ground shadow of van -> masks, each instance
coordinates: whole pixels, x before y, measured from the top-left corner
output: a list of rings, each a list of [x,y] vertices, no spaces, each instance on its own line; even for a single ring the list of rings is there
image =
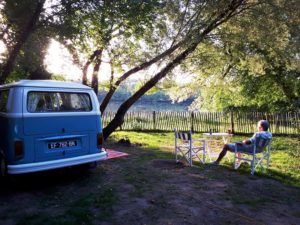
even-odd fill
[[[92,177],[95,172],[96,168],[91,168],[87,165],[80,165],[76,166],[68,167],[58,169],[39,172],[23,174],[13,175],[6,177],[5,182],[2,182],[0,186],[0,196],[6,196],[21,192],[32,192],[41,191],[43,192],[52,189],[64,187],[67,187],[77,182],[87,182]]]

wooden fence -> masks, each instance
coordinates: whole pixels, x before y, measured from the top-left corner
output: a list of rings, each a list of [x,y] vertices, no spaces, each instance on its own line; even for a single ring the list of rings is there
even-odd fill
[[[250,112],[245,113],[239,112],[165,112],[154,112],[128,112],[125,117],[125,121],[119,129],[124,130],[159,131],[173,131],[175,127],[179,130],[186,131],[191,129],[194,132],[207,132],[211,129],[215,132],[227,132],[229,128],[235,132],[233,133],[242,133],[247,134],[256,131],[257,122],[262,119],[267,119],[270,124],[270,131],[275,134],[300,134],[300,112],[272,113]],[[114,112],[107,112],[102,115],[102,119],[104,127],[111,121],[115,114]]]

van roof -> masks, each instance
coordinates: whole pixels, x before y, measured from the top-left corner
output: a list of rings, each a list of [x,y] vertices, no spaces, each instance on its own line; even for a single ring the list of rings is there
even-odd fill
[[[13,83],[7,84],[0,86],[0,88],[6,87],[35,87],[60,88],[66,88],[85,89],[91,89],[91,88],[85,85],[79,83],[71,82],[60,81],[52,80],[21,80]]]

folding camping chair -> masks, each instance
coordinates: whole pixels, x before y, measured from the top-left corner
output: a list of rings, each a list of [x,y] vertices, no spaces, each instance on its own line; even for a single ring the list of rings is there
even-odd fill
[[[235,145],[234,166],[234,169],[238,169],[241,160],[247,161],[247,162],[251,164],[251,175],[253,175],[259,165],[260,166],[264,169],[263,164],[264,160],[266,162],[266,166],[268,169],[269,165],[270,159],[271,139],[269,139],[261,137],[256,136],[255,139],[255,143],[252,144],[253,148],[251,148],[251,151],[238,150],[237,146],[238,144],[237,142]]]
[[[207,144],[206,139],[200,138],[202,139],[193,139],[192,137],[192,133],[191,131],[187,132],[178,132],[175,128],[174,133],[175,131],[175,150],[176,162],[179,162],[181,158],[182,159],[187,161],[189,166],[192,166],[193,162],[193,159],[198,159],[200,162],[205,163],[206,149]]]

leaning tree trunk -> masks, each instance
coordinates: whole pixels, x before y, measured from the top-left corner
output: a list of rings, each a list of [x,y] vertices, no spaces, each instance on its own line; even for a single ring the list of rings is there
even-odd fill
[[[95,60],[96,62],[96,63],[93,69],[92,82],[92,84],[91,85],[93,89],[97,96],[98,92],[98,75],[101,63],[102,57],[102,50],[101,53],[97,56]]]
[[[21,49],[29,37],[32,32],[36,29],[36,25],[40,15],[43,10],[43,5],[44,7],[45,0],[39,0],[36,7],[33,15],[25,28],[18,37],[15,45],[11,51],[6,63],[3,68],[2,73],[0,79],[0,84],[3,84],[12,71],[15,61]]]
[[[179,55],[163,69],[152,78],[142,87],[134,94],[123,103],[119,108],[115,116],[111,122],[103,129],[104,139],[105,139],[118,127],[124,122],[124,117],[129,108],[142,96],[148,91],[156,85],[158,81],[159,81],[163,78],[175,67],[185,59],[188,55],[194,51],[198,44],[198,43],[194,44],[194,45],[187,49]]]
[[[99,55],[100,54],[102,54],[102,49],[97,49],[99,50],[95,50],[88,60],[83,67],[82,78],[82,84],[87,85],[87,74],[88,68]]]
[[[100,109],[101,113],[103,114],[108,104],[119,85],[131,75],[141,70],[143,70],[167,56],[168,56],[180,47],[183,43],[184,42],[181,42],[177,44],[172,46],[168,49],[159,55],[148,61],[137,66],[123,74],[114,84],[110,85],[110,88],[108,92],[105,96],[101,104]]]

